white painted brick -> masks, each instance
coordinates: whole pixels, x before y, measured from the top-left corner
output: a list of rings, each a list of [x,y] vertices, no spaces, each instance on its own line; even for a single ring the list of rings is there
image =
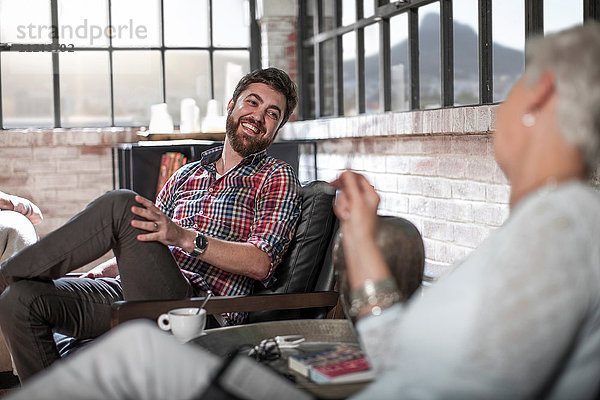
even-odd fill
[[[436,178],[423,178],[422,183],[422,191],[423,195],[436,198],[451,198],[451,185],[449,181],[444,179]]]
[[[33,181],[36,189],[44,189],[48,188],[52,189],[65,188],[77,188],[77,175],[72,175],[62,174],[58,174],[38,175],[34,175],[34,179]]]
[[[451,153],[452,147],[452,143],[453,139],[449,137],[434,136],[436,137],[426,137],[422,138],[422,150],[423,154],[432,155],[441,155],[446,156]]]
[[[405,194],[423,194],[423,180],[417,177],[407,176],[398,176],[397,178],[398,192]]]
[[[467,222],[473,222],[473,211],[471,203],[465,201],[447,200],[445,201],[438,201],[436,207],[436,212],[435,217],[439,219],[452,221]]]
[[[504,222],[508,216],[509,212],[508,206],[504,204],[473,203],[473,218],[475,223],[485,224],[492,226],[501,226]]]
[[[443,241],[450,242],[454,241],[454,236],[455,236],[453,224],[449,223],[445,221],[429,220],[423,220],[423,230],[422,232],[423,236],[432,239]]]
[[[507,204],[509,202],[510,194],[510,187],[506,185],[488,185],[486,188],[486,199],[488,202],[495,203]]]
[[[62,146],[58,147],[38,147],[33,149],[33,158],[36,160],[45,160],[49,159],[53,160],[64,159],[76,159],[80,154],[80,150],[76,147],[71,147]]]
[[[390,174],[377,174],[375,177],[375,186],[378,191],[389,192],[397,192],[397,182],[396,175]]]
[[[465,176],[467,179],[471,179],[477,181],[482,181],[487,182],[492,181],[496,170],[496,164],[493,160],[485,159],[477,159],[468,161]]]
[[[366,171],[380,173],[384,173],[386,169],[385,157],[380,155],[363,155],[364,164],[364,168]]]
[[[422,154],[422,140],[413,138],[404,138],[399,140],[397,145],[399,154]]]
[[[424,197],[420,196],[408,196],[409,204],[409,213],[422,216],[433,218],[436,214],[436,206],[437,200]]]
[[[385,158],[386,168],[386,172],[388,173],[407,174],[410,170],[410,158],[406,156],[400,156],[392,155]]]
[[[465,175],[467,167],[467,161],[465,158],[453,157],[449,157],[441,156],[438,160],[437,171],[437,175],[442,177],[453,178],[463,178]]]
[[[396,193],[380,193],[381,199],[381,204],[380,208],[386,210],[385,215],[396,215],[408,212],[408,206],[409,202],[407,197]]]
[[[43,160],[19,159],[13,159],[12,162],[13,173],[43,174],[50,174],[58,172],[58,162],[54,160],[50,159]]]
[[[471,157],[474,156],[488,156],[488,144],[490,140],[489,137],[480,135],[473,135],[471,136],[458,136],[452,138],[452,153],[458,155],[463,155]]]
[[[410,172],[415,175],[433,176],[437,174],[437,162],[436,158],[432,157],[410,157]]]
[[[475,225],[467,224],[456,224],[454,227],[454,235],[455,243],[459,245],[471,248],[475,248],[481,244],[489,235],[489,229],[484,227]]]
[[[475,182],[471,181],[453,181],[451,184],[452,198],[457,199],[477,201],[484,201],[486,198],[486,189],[487,185],[484,183]]]
[[[33,149],[25,147],[18,147],[14,148],[0,148],[0,162],[4,163],[11,159],[18,159],[16,158],[25,159],[31,159],[33,155]]]

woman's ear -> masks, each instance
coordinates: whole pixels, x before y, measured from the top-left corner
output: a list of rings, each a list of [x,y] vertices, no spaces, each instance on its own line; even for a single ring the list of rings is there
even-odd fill
[[[527,98],[527,109],[529,113],[534,113],[544,107],[555,91],[554,81],[555,82],[554,74],[550,71],[546,71],[537,82],[532,85],[529,89],[529,92]]]

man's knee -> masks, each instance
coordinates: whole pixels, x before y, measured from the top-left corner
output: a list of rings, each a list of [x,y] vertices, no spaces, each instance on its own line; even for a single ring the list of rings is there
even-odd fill
[[[41,281],[21,280],[12,283],[6,288],[0,297],[0,324],[3,326],[16,318],[20,319],[29,318],[33,311],[39,307],[39,303],[42,299],[44,291],[43,288],[49,284]]]
[[[95,202],[98,203],[107,203],[118,207],[122,207],[135,202],[135,196],[138,194],[133,191],[126,189],[118,189],[116,190],[110,191],[99,197]]]

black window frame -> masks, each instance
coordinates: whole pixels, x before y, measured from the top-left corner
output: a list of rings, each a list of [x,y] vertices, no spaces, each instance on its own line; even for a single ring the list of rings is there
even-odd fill
[[[335,28],[326,31],[322,29],[323,0],[298,0],[297,42],[300,103],[298,110],[298,119],[303,120],[344,116],[343,95],[342,35],[355,31],[357,38],[357,78],[356,86],[358,114],[365,114],[364,77],[364,47],[361,43],[365,27],[379,23],[379,89],[380,97],[379,112],[391,111],[390,40],[390,18],[405,12],[408,16],[409,74],[409,111],[420,110],[419,77],[419,8],[432,3],[440,3],[440,22],[441,108],[454,107],[454,83],[453,0],[411,0],[407,2],[384,0],[356,0],[357,21],[343,27],[341,23],[342,0],[334,0],[334,14]],[[478,0],[479,32],[479,102],[473,105],[494,104],[493,93],[492,0]],[[321,90],[323,73],[322,57],[323,45],[327,40],[333,40],[334,48],[333,115],[323,115],[324,92]],[[525,39],[544,32],[543,21],[543,0],[524,0],[525,18]],[[600,3],[596,0],[583,0],[583,21],[590,19],[600,20]],[[373,1],[375,5],[375,15],[362,19],[363,1]],[[312,27],[313,34],[309,36],[307,25],[310,21],[307,12],[308,8],[306,2],[310,2],[314,13]],[[310,83],[314,83],[314,98],[311,98]],[[309,60],[311,52],[314,61],[311,66]],[[311,99],[315,106],[311,108]],[[313,75],[315,82],[310,82]]]
[[[167,47],[164,43],[164,8],[165,0],[160,0],[160,16],[159,25],[161,46],[135,47],[116,47],[112,45],[112,36],[109,36],[109,42],[108,47],[90,47],[80,46],[68,47],[68,51],[91,51],[108,52],[109,58],[109,74],[110,116],[111,122],[110,127],[115,127],[114,104],[113,59],[113,52],[122,50],[131,51],[160,51],[161,69],[162,102],[166,102],[165,59],[165,52],[171,50],[197,50],[208,51],[209,59],[211,98],[214,98],[214,63],[213,56],[215,51],[248,51],[251,71],[261,67],[261,45],[260,30],[255,18],[256,12],[256,0],[249,0],[250,30],[250,42],[248,47],[213,46],[213,2],[218,0],[208,0],[209,30],[209,46],[199,47]],[[58,0],[50,0],[51,24],[54,33],[51,45],[43,44],[9,44],[1,43],[0,48],[0,70],[2,66],[2,53],[7,52],[35,51],[52,52],[52,66],[54,121],[54,128],[61,128],[60,75],[59,52],[65,50],[64,46],[59,45],[60,38],[58,36],[59,29],[58,6]],[[0,74],[0,129],[20,129],[15,127],[4,128],[4,121],[2,99],[2,83]],[[112,27],[112,0],[107,0],[108,14],[108,25]],[[139,125],[117,125],[121,127],[139,127]],[[21,128],[29,128],[32,126],[24,126]],[[87,127],[83,126],[74,129]]]

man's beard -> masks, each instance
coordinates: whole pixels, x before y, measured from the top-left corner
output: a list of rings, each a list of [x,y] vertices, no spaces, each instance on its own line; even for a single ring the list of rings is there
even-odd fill
[[[271,144],[273,140],[264,136],[260,136],[255,138],[249,137],[248,140],[244,141],[242,133],[238,133],[238,129],[241,123],[246,120],[253,123],[258,126],[261,131],[264,131],[264,127],[260,124],[248,119],[241,118],[235,123],[231,114],[228,114],[226,121],[226,135],[233,150],[240,155],[244,157],[257,153],[268,148]]]

